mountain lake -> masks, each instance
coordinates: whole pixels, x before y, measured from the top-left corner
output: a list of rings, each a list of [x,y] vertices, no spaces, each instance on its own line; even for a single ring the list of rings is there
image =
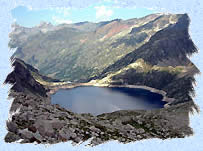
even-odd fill
[[[60,106],[65,108],[76,113],[90,113],[94,115],[99,115],[99,114],[112,112],[120,110],[139,110],[141,109],[148,110],[152,109],[163,108],[166,102],[162,101],[163,97],[161,94],[151,92],[151,91],[139,88],[116,87],[104,87],[84,86],[80,86],[82,87],[77,87],[70,89],[59,89],[56,93],[51,96],[51,103],[54,104],[59,104]]]

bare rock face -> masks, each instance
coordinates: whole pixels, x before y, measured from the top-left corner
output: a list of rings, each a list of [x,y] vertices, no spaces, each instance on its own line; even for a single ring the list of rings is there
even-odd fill
[[[28,90],[32,92],[35,93],[36,93],[42,96],[46,96],[46,92],[45,88],[34,79],[31,74],[28,68],[30,66],[26,66],[26,65],[22,60],[15,58],[12,65],[14,67],[14,71],[8,75],[5,81],[5,83],[13,84],[11,90],[14,90],[18,92],[26,92],[26,89],[30,89]]]
[[[18,125],[16,123],[7,121],[7,128],[10,132],[17,133],[18,131]]]
[[[36,129],[39,131],[40,135],[51,137],[54,137],[55,136],[55,132],[49,120],[45,120],[41,119],[43,120],[39,119],[41,120],[36,120],[35,125]]]
[[[20,140],[22,138],[20,136],[14,133],[10,132],[9,131],[5,137],[5,141],[10,143],[13,142]]]
[[[52,30],[54,34],[49,37],[52,41],[55,34],[62,34],[67,33],[78,34],[78,30],[85,31],[86,27],[90,25],[95,27],[93,31],[88,30],[88,32],[93,32],[100,41],[104,41],[115,36],[114,25],[120,33],[127,28],[130,32],[128,36],[119,38],[111,45],[112,51],[114,46],[116,47],[125,43],[134,46],[133,36],[141,30],[145,30],[151,33],[147,42],[137,49],[126,53],[118,60],[114,58],[114,63],[110,63],[99,68],[103,70],[97,78],[104,78],[110,73],[116,72],[134,62],[139,58],[143,58],[147,63],[164,67],[170,65],[170,67],[179,65],[192,67],[188,71],[181,74],[172,74],[168,71],[160,72],[156,71],[144,72],[140,72],[143,70],[135,70],[131,68],[124,73],[120,74],[115,74],[112,79],[126,83],[150,86],[166,91],[168,95],[176,100],[166,108],[153,110],[134,110],[118,111],[95,116],[88,114],[77,114],[63,108],[58,105],[52,105],[48,93],[51,87],[40,84],[34,77],[32,73],[38,73],[38,71],[20,59],[14,59],[12,64],[14,69],[7,77],[5,83],[9,83],[13,85],[9,95],[14,98],[10,111],[11,117],[7,123],[8,133],[5,138],[5,142],[12,142],[21,140],[21,143],[30,143],[34,142],[41,143],[50,144],[68,141],[72,141],[78,143],[92,138],[91,144],[96,145],[111,140],[117,140],[124,143],[151,138],[158,138],[162,139],[173,138],[181,138],[193,134],[192,130],[189,126],[189,112],[195,106],[193,101],[188,92],[193,92],[194,74],[198,72],[186,56],[197,51],[189,38],[188,31],[189,17],[185,14],[172,16],[172,23],[170,15],[166,16],[162,15],[153,15],[140,19],[139,22],[143,26],[130,28],[136,24],[137,20],[126,21],[118,20],[96,24],[86,23],[75,24],[70,27],[58,26],[56,30],[50,25],[41,25],[35,34],[35,29],[18,29],[12,35],[12,40],[10,44],[13,46],[19,44],[18,53],[20,53],[24,43],[28,39],[21,37],[14,39],[23,30],[33,35],[38,34],[43,35],[41,29],[48,28],[47,30]],[[79,69],[68,75],[73,79],[83,77]],[[89,72],[83,79],[87,80],[93,72],[89,67],[87,71],[85,68],[83,73]],[[98,62],[93,59],[92,62],[96,63],[105,62],[97,56]],[[159,31],[153,33],[156,29],[148,30],[152,27],[159,27]],[[45,63],[46,68],[52,66],[54,63]],[[73,71],[72,67],[76,65],[70,61],[70,70]],[[83,43],[87,40],[81,37],[79,43]],[[56,76],[61,77],[66,67],[64,65],[61,74]],[[145,35],[140,35],[141,41],[146,39]],[[33,56],[29,62],[37,62]],[[59,41],[63,43],[63,36]],[[71,56],[75,59],[80,57],[76,56]],[[93,52],[89,57],[96,55]],[[48,77],[42,77],[51,81]],[[112,61],[112,58],[105,59]],[[34,50],[30,49],[30,53]]]
[[[32,139],[34,137],[32,132],[27,129],[22,129],[24,130],[19,130],[18,134],[24,139]]]
[[[22,100],[14,99],[20,101],[23,107],[16,114],[12,115],[12,120],[8,124],[8,128],[9,132],[5,138],[5,142],[11,142],[22,139],[21,143],[29,143],[33,142],[42,143],[55,143],[67,141],[71,140],[76,143],[87,140],[92,137],[93,138],[91,144],[96,145],[109,140],[118,140],[122,142],[129,142],[143,139],[148,138],[161,138],[161,139],[177,137],[183,137],[192,134],[192,132],[188,125],[189,124],[188,113],[188,104],[183,104],[176,106],[171,107],[167,109],[155,110],[149,112],[143,111],[118,111],[113,113],[103,114],[96,117],[92,118],[93,116],[89,114],[78,115],[55,105],[49,105],[51,109],[36,106],[28,105],[28,107],[23,105],[28,104],[29,99],[27,100]],[[26,112],[29,112],[29,117],[33,117],[28,120]],[[43,100],[39,100],[41,104],[44,104]],[[37,101],[39,101],[37,98],[40,96],[35,96]],[[182,115],[175,115],[180,113]],[[184,119],[186,120],[179,120]]]
[[[17,48],[17,50],[13,56],[22,59],[27,63],[37,67],[42,75],[50,75],[54,78],[60,79],[64,79],[67,81],[87,81],[91,77],[97,75],[106,70],[107,67],[112,67],[117,62],[125,56],[132,53],[136,50],[141,53],[134,56],[134,60],[139,57],[154,63],[160,63],[170,65],[170,64],[177,65],[178,62],[187,63],[184,56],[181,53],[192,49],[189,48],[194,48],[191,43],[188,43],[186,31],[189,23],[189,19],[187,14],[152,14],[142,18],[135,18],[127,20],[117,19],[109,21],[96,23],[85,22],[73,24],[66,24],[55,26],[44,23],[39,26],[31,28],[16,26],[14,28],[10,35],[10,39],[9,46],[12,48]],[[175,58],[167,62],[166,55],[173,55]],[[173,54],[178,50],[178,56]],[[178,57],[182,57],[177,62],[176,60]],[[183,51],[179,51],[181,46]],[[127,63],[133,61],[129,59]],[[181,41],[182,45],[177,44]],[[123,62],[125,66],[127,62]],[[172,48],[169,52],[170,46]]]
[[[26,65],[18,59],[14,63],[14,70],[7,78],[6,82],[14,83],[10,96],[14,97],[10,112],[12,112],[11,120],[7,122],[8,131],[9,131],[5,138],[5,142],[11,142],[21,140],[21,143],[29,143],[33,142],[42,143],[57,143],[71,140],[76,143],[92,138],[91,144],[96,145],[109,140],[118,140],[121,142],[129,142],[149,138],[159,138],[163,139],[177,137],[183,137],[192,134],[192,132],[189,126],[189,119],[188,114],[191,104],[185,103],[172,106],[167,108],[149,111],[117,111],[112,113],[108,113],[97,116],[93,116],[90,114],[76,114],[65,109],[57,105],[51,105],[49,96],[46,95],[46,91],[44,87],[36,82],[29,72],[29,70]]]

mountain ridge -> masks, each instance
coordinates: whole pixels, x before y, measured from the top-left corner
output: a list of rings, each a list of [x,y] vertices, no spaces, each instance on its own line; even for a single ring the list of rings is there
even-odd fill
[[[139,48],[133,51],[122,58],[104,70],[102,74],[103,74],[109,70],[114,70],[111,68],[115,68],[117,70],[135,61],[140,58],[142,58],[149,63],[153,65],[157,65],[159,64],[163,66],[169,66],[186,65],[190,63],[191,63],[187,57],[188,54],[191,54],[198,51],[191,39],[188,33],[189,19],[187,15],[184,15],[184,19],[182,20],[187,22],[186,23],[178,22],[179,24],[172,25],[158,32],[150,38],[150,42],[145,44]],[[167,60],[167,58],[169,59],[173,59],[175,60],[169,62],[162,65],[161,61],[163,59]],[[180,24],[185,26],[182,26],[182,29],[177,29],[180,25]],[[143,53],[147,48],[147,52]],[[179,44],[178,48],[176,45]],[[157,52],[152,52],[155,51]]]
[[[16,28],[11,32],[9,45],[12,49],[17,47],[17,50],[13,56],[21,59],[39,69],[39,72],[45,75],[58,79],[72,81],[86,80],[90,77],[97,75],[110,65],[114,63],[122,57],[143,45],[143,44],[147,43],[151,36],[159,30],[163,29],[171,23],[175,23],[181,15],[174,15],[152,14],[139,19],[119,20],[112,20],[103,24],[103,22],[94,24],[89,22],[76,27],[71,24],[58,25],[52,29],[48,30],[35,27],[33,28]],[[139,28],[144,30],[134,34],[130,33],[133,28]],[[144,26],[145,24],[149,24],[148,27]],[[60,70],[58,70],[58,66],[60,66]],[[56,65],[52,63],[57,62]],[[98,25],[102,23],[102,26]]]
[[[199,111],[193,99],[194,91],[195,75],[201,72],[189,59],[187,56],[197,52],[197,49],[189,36],[188,29],[190,21],[187,14],[153,14],[140,19],[118,20],[96,23],[85,22],[74,25],[63,24],[55,27],[49,24],[42,23],[39,27],[29,28],[18,27],[11,32],[9,46],[17,49],[12,58],[15,58],[13,64],[14,69],[7,77],[5,83],[9,83],[13,85],[9,93],[14,99],[10,111],[11,117],[7,122],[8,133],[5,138],[5,142],[13,142],[21,139],[23,143],[31,143],[33,142],[50,144],[54,143],[65,142],[70,140],[76,143],[92,138],[90,144],[96,145],[111,140],[117,140],[124,143],[151,138],[158,138],[162,139],[173,138],[181,138],[193,134],[192,130],[189,126],[189,112]],[[72,112],[57,105],[51,104],[50,95],[59,89],[72,88],[78,86],[90,86],[117,87],[127,86],[143,88],[148,88],[154,92],[161,92],[168,103],[163,108],[154,110],[132,110],[118,111],[95,116],[88,114],[77,114]],[[63,80],[70,80],[74,83],[64,83]],[[39,67],[38,71],[35,67]]]

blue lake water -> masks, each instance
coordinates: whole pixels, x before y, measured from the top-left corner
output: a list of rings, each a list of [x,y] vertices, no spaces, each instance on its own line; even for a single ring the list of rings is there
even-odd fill
[[[61,89],[51,96],[51,100],[52,104],[58,104],[63,107],[71,111],[78,113],[90,113],[94,115],[98,115],[103,113],[107,113],[119,110],[127,110],[144,109],[146,110],[159,108],[163,108],[163,107],[165,103],[166,102],[162,101],[163,97],[162,95],[155,93],[153,93],[147,90],[138,88],[134,88],[116,87],[112,88],[104,87],[99,87],[87,86],[85,87],[78,87],[71,89]]]

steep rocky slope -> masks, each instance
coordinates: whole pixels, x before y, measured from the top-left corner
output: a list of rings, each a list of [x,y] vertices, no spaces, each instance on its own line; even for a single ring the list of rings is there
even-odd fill
[[[193,84],[195,80],[194,76],[200,72],[188,57],[197,51],[188,33],[189,21],[187,14],[154,14],[138,19],[133,19],[125,20],[117,19],[110,21],[96,23],[84,22],[73,24],[64,24],[56,26],[45,23],[32,28],[26,28],[15,25],[10,37],[9,47],[17,49],[12,58],[21,58],[13,61],[14,70],[8,76],[5,82],[13,85],[10,92],[10,96],[14,98],[10,111],[11,116],[7,123],[8,133],[5,139],[9,143],[23,138],[22,143],[34,142],[43,143],[56,143],[71,140],[77,143],[92,138],[91,144],[95,145],[110,140],[118,140],[124,143],[149,138],[159,138],[164,139],[178,137],[184,137],[192,134],[192,130],[189,126],[189,112],[197,108],[193,100],[192,96],[194,92]],[[50,98],[50,93],[60,88],[83,85],[110,86],[146,86],[159,91],[163,91],[170,100],[166,107],[162,109],[153,110],[117,111],[113,113],[104,114],[97,116],[93,116],[89,114],[76,114],[57,105],[51,105]],[[69,84],[62,80],[70,80],[76,83]],[[78,82],[87,82],[82,84]],[[51,78],[58,78],[59,80]],[[35,69],[36,66],[39,70]]]
[[[12,84],[11,91],[21,92],[28,93],[26,92],[31,92],[34,94],[38,94],[41,96],[46,96],[46,91],[44,87],[34,79],[31,73],[31,72],[38,71],[32,67],[31,66],[26,64],[22,61],[20,59],[16,59],[14,60],[12,65],[14,69],[13,70],[7,77],[5,81],[5,83],[7,83]]]
[[[125,67],[117,71],[111,72],[104,76],[104,75],[98,78],[98,76],[95,80],[91,80],[90,83],[96,83],[100,85],[135,85],[146,86],[154,88],[165,91],[167,93],[166,96],[170,98],[176,99],[172,102],[168,103],[168,105],[176,104],[189,101],[193,102],[192,96],[194,96],[194,90],[193,85],[195,81],[194,75],[199,73],[199,71],[193,64],[189,64],[186,66],[178,66],[174,67],[170,66],[164,66],[166,67],[155,65],[151,65],[147,63],[142,59],[138,59],[133,63],[132,63]]]
[[[57,105],[51,105],[49,95],[43,86],[35,80],[31,73],[30,66],[18,59],[13,62],[14,70],[6,79],[6,83],[13,83],[12,91],[10,91],[10,96],[14,98],[10,111],[10,117],[7,122],[8,133],[5,138],[6,142],[20,141],[22,143],[54,143],[69,141],[73,141],[75,144],[92,138],[90,145],[96,145],[111,140],[117,140],[124,143],[130,142],[143,139],[153,138],[168,139],[166,138],[184,137],[192,134],[193,133],[189,125],[189,113],[191,102],[183,103],[166,108],[155,110],[143,111],[145,110],[118,111],[97,116],[93,116],[90,114],[77,114],[67,110]]]
[[[148,63],[152,65],[169,66],[174,66],[187,65],[192,62],[190,62],[187,56],[193,54],[191,53],[197,52],[197,50],[189,35],[188,31],[189,25],[189,17],[185,14],[184,13],[178,20],[175,24],[171,24],[167,27],[155,33],[150,39],[150,40],[139,48],[126,55],[110,66],[104,70],[102,74],[103,74],[109,71],[115,71],[120,69],[125,66],[134,62],[138,59],[141,58]],[[140,29],[134,28],[139,31]]]
[[[157,32],[152,36],[148,42],[144,44],[140,47],[129,53],[117,61],[113,64],[109,66],[99,75],[89,79],[90,80],[96,80],[91,82],[96,82],[102,84],[108,83],[109,84],[117,84],[121,85],[125,84],[138,85],[144,85],[166,91],[168,97],[176,98],[171,104],[176,104],[182,102],[193,101],[191,96],[194,92],[193,88],[193,84],[195,81],[194,76],[200,72],[193,63],[189,60],[188,56],[193,53],[198,52],[188,33],[189,22],[189,18],[186,14],[180,15],[180,16],[175,24],[171,24],[167,27]],[[143,28],[138,27],[134,27],[132,32],[139,32]]]
[[[177,23],[183,15],[179,14],[175,15],[169,14],[168,15],[162,14],[153,14],[142,18],[125,20],[117,19],[110,21],[95,23],[86,22],[74,24],[65,24],[54,26],[45,23],[32,28],[27,28],[16,25],[13,26],[13,30],[10,35],[10,39],[9,46],[12,48],[17,48],[17,50],[13,56],[21,59],[39,69],[39,72],[57,79],[72,81],[79,81],[86,80],[99,74],[109,66],[113,64],[124,56],[147,43],[153,43],[154,40],[151,37],[158,32]]]

